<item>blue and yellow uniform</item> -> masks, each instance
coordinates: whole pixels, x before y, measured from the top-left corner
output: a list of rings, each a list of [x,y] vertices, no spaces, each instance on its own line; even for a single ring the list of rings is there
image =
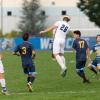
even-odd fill
[[[99,66],[100,66],[100,44],[96,44],[96,46],[95,44],[91,50],[94,52],[96,52],[96,57],[92,62],[92,66],[96,67]]]
[[[24,41],[24,42],[16,47],[14,51],[15,53],[18,52],[20,53],[22,62],[22,66],[24,70],[24,73],[27,74],[34,74],[35,72],[35,67],[32,57],[32,52],[34,49],[34,48],[30,42],[26,41]]]
[[[86,52],[88,47],[87,42],[83,39],[76,39],[75,41],[74,39],[73,46],[74,50],[75,48],[76,54],[76,70],[78,71],[79,70],[83,70],[84,67],[86,63],[86,57],[87,59],[86,55],[87,56]]]

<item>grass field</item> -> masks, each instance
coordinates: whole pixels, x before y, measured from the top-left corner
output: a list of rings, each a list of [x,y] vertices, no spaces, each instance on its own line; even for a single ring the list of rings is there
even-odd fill
[[[33,84],[34,91],[33,93],[29,93],[27,90],[26,83],[26,77],[23,73],[22,71],[20,57],[13,56],[10,52],[3,52],[4,57],[4,61],[3,62],[5,67],[5,71],[7,84],[8,89],[11,94],[10,96],[5,96],[1,94],[0,95],[0,100],[99,100],[100,98],[100,78],[96,79],[93,79],[92,76],[93,72],[92,74],[86,67],[85,70],[87,75],[91,80],[91,84],[83,84],[81,79],[77,76],[75,69],[75,57],[74,53],[66,53],[65,55],[67,63],[68,69],[67,77],[63,78],[60,76],[60,69],[56,61],[52,61],[51,56],[51,52],[44,51],[40,52],[38,50],[36,60],[35,59],[36,64],[37,73],[37,78],[35,81],[34,86]]]

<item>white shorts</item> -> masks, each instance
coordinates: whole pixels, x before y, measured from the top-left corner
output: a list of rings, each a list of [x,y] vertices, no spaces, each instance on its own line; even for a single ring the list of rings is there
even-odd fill
[[[0,73],[4,73],[4,69],[2,61],[0,59]]]
[[[65,42],[65,40],[54,40],[53,47],[53,54],[61,53],[64,54]]]

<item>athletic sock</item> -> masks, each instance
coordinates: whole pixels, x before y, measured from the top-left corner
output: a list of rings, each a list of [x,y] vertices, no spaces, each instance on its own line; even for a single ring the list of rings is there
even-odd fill
[[[97,72],[95,68],[92,67],[88,68],[92,71],[96,74],[97,74]]]
[[[63,61],[64,65],[66,65],[66,61],[64,56],[61,56],[61,57]]]
[[[0,79],[0,83],[3,91],[5,92],[7,89],[6,88],[6,84],[5,79]]]
[[[87,80],[86,76],[85,75],[84,71],[80,71],[82,72],[77,72],[78,75],[82,78],[84,79],[82,80]]]
[[[27,83],[31,82],[30,81],[30,77],[27,77]]]
[[[65,70],[66,68],[65,64],[64,64],[62,59],[61,56],[57,55],[56,58],[56,59],[62,70]]]
[[[32,77],[28,77],[27,79],[27,83],[31,82],[32,84],[34,82],[35,78],[33,75]]]
[[[32,83],[33,83],[35,79],[34,75],[33,77],[30,77],[31,84]]]

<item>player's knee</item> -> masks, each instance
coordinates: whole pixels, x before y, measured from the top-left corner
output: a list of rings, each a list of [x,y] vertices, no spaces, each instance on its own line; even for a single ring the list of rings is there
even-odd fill
[[[58,54],[61,56],[63,56],[63,54],[61,53]]]
[[[59,53],[53,54],[55,59],[56,58],[57,58],[58,55],[59,57]]]
[[[87,67],[90,69],[95,68],[95,66],[91,64],[90,63]]]
[[[92,68],[92,64],[90,62],[87,66],[88,68]]]
[[[100,66],[97,66],[97,68],[100,72]]]
[[[4,73],[0,73],[0,79],[4,79]]]

